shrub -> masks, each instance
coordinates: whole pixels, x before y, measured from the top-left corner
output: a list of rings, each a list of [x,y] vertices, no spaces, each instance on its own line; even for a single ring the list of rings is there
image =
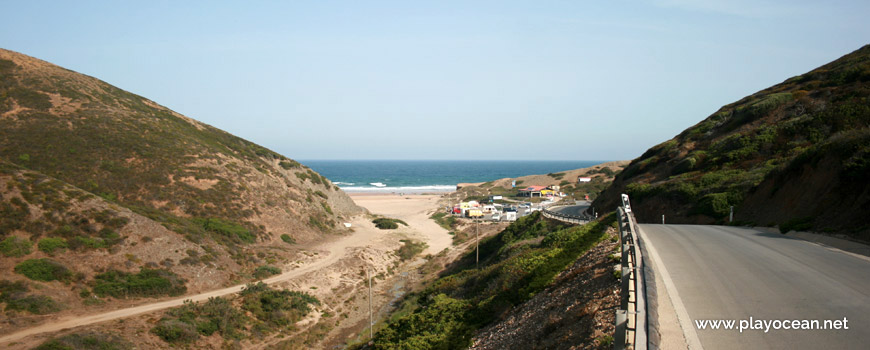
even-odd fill
[[[63,336],[58,338],[50,339],[33,350],[121,350],[134,349],[133,345],[123,338],[113,335],[98,333],[77,333]]]
[[[279,162],[279,166],[286,170],[299,167],[301,166],[301,164],[295,161],[291,160],[284,160]]]
[[[61,309],[58,303],[48,296],[42,295],[28,295],[6,300],[6,310],[26,311],[31,313],[41,315],[56,312]]]
[[[384,218],[377,218],[372,221],[378,229],[398,229],[398,224],[407,225],[404,221],[398,219]]]
[[[287,234],[282,234],[280,237],[284,242],[290,244],[294,244],[296,243],[295,239]]]
[[[320,305],[320,301],[316,298],[307,293],[287,290],[275,290],[264,283],[260,282],[256,284],[249,284],[242,290],[241,295],[243,299],[242,308],[250,313],[260,321],[263,322],[266,329],[287,326],[298,321],[312,310],[310,305]]]
[[[93,292],[101,297],[110,296],[117,298],[132,296],[141,296],[154,297],[164,295],[176,296],[186,292],[185,281],[181,278],[170,271],[162,269],[157,269],[141,268],[139,273],[132,274],[115,270],[111,270],[95,276]]]
[[[69,247],[66,242],[63,238],[55,237],[47,237],[39,240],[38,245],[38,249],[48,254],[54,254],[55,251],[59,249],[65,249]]]
[[[403,246],[396,250],[396,254],[397,254],[403,262],[410,259],[421,253],[427,247],[427,243],[421,242],[404,239],[400,241],[403,243]]]
[[[7,257],[20,257],[25,255],[30,254],[31,250],[32,242],[25,238],[21,238],[16,236],[9,236],[0,243],[0,252]]]
[[[54,300],[47,296],[41,295],[27,295],[28,288],[25,282],[19,281],[13,282],[5,280],[0,280],[0,302],[6,303],[6,310],[26,311],[35,314],[44,314],[59,311],[60,307]]]
[[[255,243],[256,238],[249,230],[242,226],[234,223],[228,222],[215,218],[195,219],[194,220],[197,224],[201,225],[204,230],[215,233],[235,241],[239,241],[245,243]]]
[[[276,267],[268,265],[264,265],[266,266],[261,266],[256,269],[254,273],[254,277],[258,279],[262,279],[269,276],[276,275],[281,273],[280,269]]]
[[[201,335],[208,336],[218,332],[225,338],[239,338],[240,332],[249,319],[231,304],[229,300],[219,297],[214,297],[203,303],[185,302],[183,306],[169,310],[151,331],[165,341],[170,342],[187,342],[195,340]]]
[[[165,319],[158,322],[158,324],[150,331],[165,341],[170,342],[189,342],[198,338],[199,334],[195,326],[176,319]]]
[[[71,271],[58,262],[47,258],[43,258],[41,259],[30,259],[22,262],[15,266],[14,271],[31,279],[41,281],[55,281],[53,280],[66,281],[73,277]]]

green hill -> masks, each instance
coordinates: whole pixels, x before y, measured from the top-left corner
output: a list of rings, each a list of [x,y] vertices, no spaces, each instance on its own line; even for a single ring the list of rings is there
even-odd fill
[[[297,243],[315,242],[333,234],[349,231],[340,223],[364,211],[330,181],[300,163],[225,132],[176,113],[149,100],[97,80],[15,52],[0,49],[0,274],[0,305],[6,304],[0,321],[22,327],[45,320],[37,315],[96,307],[124,306],[124,299],[168,296],[214,289],[259,278],[282,271],[274,266],[298,259]]]
[[[865,46],[837,60],[805,74],[797,76],[728,105],[673,138],[650,149],[631,163],[593,205],[601,212],[612,210],[618,204],[620,192],[630,194],[638,219],[643,222],[659,222],[663,213],[670,223],[726,223],[732,205],[737,223],[772,226],[779,225],[782,230],[796,229],[845,234],[860,240],[870,241],[870,227],[866,218],[870,195],[867,179],[870,174],[870,46]]]
[[[151,101],[97,80],[18,53],[0,50],[0,146],[0,157],[25,168],[51,176],[168,225],[179,233],[196,235],[198,230],[192,228],[201,220],[217,219],[245,227],[258,240],[266,240],[269,233],[285,232],[300,240],[314,240],[320,233],[336,228],[338,216],[360,211],[345,194],[323,177],[295,161],[218,129],[178,114]]]

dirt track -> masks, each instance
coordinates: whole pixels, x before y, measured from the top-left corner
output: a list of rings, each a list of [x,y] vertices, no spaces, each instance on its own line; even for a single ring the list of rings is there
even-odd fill
[[[428,219],[428,212],[434,209],[435,196],[415,196],[411,199],[394,196],[381,196],[377,197],[356,198],[358,203],[375,213],[402,219],[408,222],[410,231],[429,243],[428,251],[437,252],[449,246],[450,237],[444,229]],[[30,336],[120,319],[182,305],[185,300],[204,301],[211,297],[217,297],[240,292],[245,284],[148,304],[97,314],[63,318],[30,328],[0,336],[0,345],[18,341]],[[328,252],[325,257],[303,266],[263,280],[267,285],[296,279],[308,273],[323,269],[338,262],[353,248],[369,246],[378,242],[376,238],[383,235],[382,231],[376,229],[363,217],[357,217],[354,221],[355,233],[314,247],[315,250]]]

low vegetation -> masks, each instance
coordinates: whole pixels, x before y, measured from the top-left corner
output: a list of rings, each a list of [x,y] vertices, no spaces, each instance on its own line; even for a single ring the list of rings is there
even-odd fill
[[[605,236],[606,229],[615,224],[615,216],[611,214],[598,221],[582,226],[571,226],[542,218],[539,212],[519,219],[498,234],[483,241],[480,246],[480,269],[476,268],[474,251],[467,254],[437,280],[420,293],[407,297],[405,303],[411,307],[400,306],[404,315],[392,319],[374,335],[373,343],[375,348],[432,349],[467,348],[474,332],[493,321],[506,310],[527,300],[551,284],[555,277],[581,255]]]
[[[407,226],[407,224],[403,221],[398,219],[386,218],[377,218],[372,221],[378,229],[397,229],[400,224]]]
[[[450,231],[454,231],[458,222],[457,221],[456,217],[447,213],[443,212],[437,212],[430,216],[430,218],[440,225],[443,229]]]
[[[68,244],[63,238],[55,237],[47,237],[39,240],[37,245],[39,250],[47,254],[52,255],[56,252],[68,248]]]
[[[184,294],[187,290],[183,279],[168,270],[158,269],[141,268],[139,272],[134,274],[115,270],[112,270],[96,275],[93,282],[93,292],[101,297],[105,297],[110,296],[116,298],[143,297],[175,296]]]
[[[409,260],[413,258],[425,250],[428,245],[424,242],[416,241],[414,240],[404,239],[400,241],[404,244],[395,252],[401,261],[405,261]]]
[[[120,336],[109,334],[90,332],[84,333],[77,333],[66,335],[48,340],[35,348],[33,350],[129,350],[137,348],[133,344]]]
[[[282,234],[280,237],[283,242],[290,244],[294,244],[296,243],[295,239],[287,234]]]
[[[261,266],[257,268],[254,272],[254,277],[258,279],[262,279],[270,276],[277,275],[281,273],[281,269],[268,265],[264,265],[266,266]]]
[[[27,239],[14,236],[10,236],[0,242],[0,251],[4,256],[9,257],[21,257],[30,254],[32,245],[32,242]]]
[[[668,208],[667,213],[675,222],[694,223],[726,223],[733,207],[736,221],[746,224],[779,225],[782,230],[801,229],[843,233],[855,239],[870,241],[870,229],[860,203],[867,203],[866,180],[870,164],[870,46],[866,46],[835,61],[802,75],[790,79],[723,107],[699,123],[687,129],[672,139],[655,146],[633,161],[617,178],[602,200],[594,203],[599,209],[608,210],[617,206],[621,192],[628,193],[637,209],[638,220],[650,222],[662,214],[658,208]]]
[[[261,282],[256,284],[248,284],[237,298],[231,299],[219,297],[211,298],[205,303],[186,302],[183,306],[169,310],[150,331],[165,341],[172,343],[191,343],[203,336],[209,336],[216,333],[227,339],[240,339],[252,336],[262,337],[281,330],[289,329],[293,324],[312,311],[312,305],[320,305],[319,300],[307,293],[285,290],[276,290]]]
[[[14,281],[0,280],[0,302],[5,303],[5,311],[22,311],[41,315],[55,312],[61,309],[60,305],[51,298],[44,295],[37,295],[29,294],[29,289],[26,283],[22,281]]]
[[[68,281],[72,278],[73,274],[70,270],[60,263],[51,259],[45,258],[39,259],[29,259],[21,262],[14,267],[14,272],[25,276],[33,280],[40,281]]]

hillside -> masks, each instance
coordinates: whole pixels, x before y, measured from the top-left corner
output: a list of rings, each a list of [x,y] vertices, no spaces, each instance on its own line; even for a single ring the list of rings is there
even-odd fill
[[[277,266],[300,260],[298,247],[349,232],[341,223],[365,211],[324,177],[296,161],[170,110],[151,101],[92,78],[22,54],[0,49],[0,254],[0,300],[6,311],[0,317],[3,333],[46,319],[40,315],[58,312],[72,314],[87,308],[103,310],[133,303],[136,298],[181,295],[249,281],[282,271]]]
[[[628,165],[628,161],[612,161],[585,168],[563,171],[547,174],[528,175],[515,178],[505,178],[483,183],[463,183],[457,185],[459,196],[466,198],[483,198],[492,195],[505,195],[509,196],[516,195],[517,189],[529,186],[560,186],[560,191],[570,196],[581,199],[587,194],[593,199],[610,184],[616,174]],[[578,183],[578,177],[589,177],[592,181],[584,183]],[[517,188],[511,189],[512,181],[516,181]]]
[[[519,219],[500,232],[480,240],[478,267],[473,245],[462,256],[418,293],[409,294],[387,321],[380,325],[369,344],[355,344],[352,349],[440,349],[485,348],[526,348],[538,346],[549,348],[567,348],[583,344],[580,348],[594,348],[599,344],[607,342],[604,335],[612,331],[612,314],[617,301],[612,296],[617,283],[612,273],[612,261],[606,257],[615,249],[615,215],[608,215],[587,225],[577,226],[546,219],[538,212]],[[539,311],[561,309],[556,315]]]
[[[651,148],[629,165],[593,205],[601,212],[613,210],[623,192],[630,194],[640,222],[659,222],[663,213],[670,223],[726,223],[731,205],[735,207],[735,222],[750,225],[778,226],[784,231],[794,229],[843,234],[857,240],[870,241],[870,227],[866,218],[870,194],[867,180],[870,176],[870,53],[870,46],[866,46],[806,74],[794,77],[723,107],[702,121],[669,140]]]

